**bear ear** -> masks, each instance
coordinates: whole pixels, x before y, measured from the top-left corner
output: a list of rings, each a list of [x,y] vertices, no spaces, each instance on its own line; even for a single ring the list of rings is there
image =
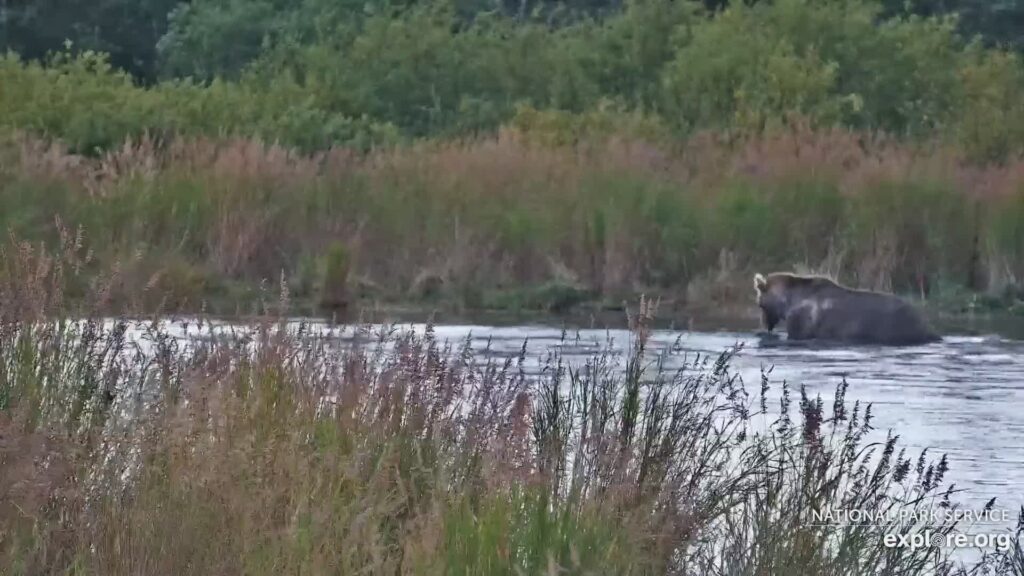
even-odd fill
[[[762,274],[758,273],[754,277],[754,285],[756,290],[760,293],[767,291],[768,286],[766,278]]]

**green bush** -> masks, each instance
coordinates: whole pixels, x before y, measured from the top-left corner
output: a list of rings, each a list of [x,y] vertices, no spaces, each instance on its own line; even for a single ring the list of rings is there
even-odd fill
[[[717,126],[759,130],[794,113],[828,126],[840,122],[846,126],[920,135],[940,127],[956,108],[957,65],[961,52],[951,23],[935,20],[894,20],[878,24],[878,6],[871,2],[816,2],[805,0],[782,0],[754,5],[736,4],[698,28],[681,45],[664,73],[666,111],[670,120],[689,127]]]
[[[15,55],[0,57],[0,128],[24,130],[60,139],[74,150],[90,154],[118,147],[127,139],[138,139],[144,136],[200,135],[215,137],[234,136],[255,137],[309,150],[341,144],[364,148],[394,141],[397,135],[388,125],[363,118],[348,117],[317,108],[301,85],[282,75],[267,83],[251,76],[239,83],[215,82],[207,86],[175,81],[161,84],[149,89],[136,86],[127,74],[112,68],[104,55],[87,52],[75,57],[62,53],[54,56],[45,64],[21,62]]]
[[[1024,86],[1024,72],[1019,57],[1014,54],[979,50],[975,48],[970,53],[960,71],[960,85],[963,101],[957,120],[953,126],[955,141],[962,146],[968,158],[980,162],[1003,159],[1024,151],[1024,105],[1019,96]]]
[[[144,89],[99,53],[59,51],[44,62],[24,62],[11,54],[0,60],[0,129],[17,129],[62,139],[75,150],[91,153],[116,147],[127,137],[185,135],[254,137],[309,151],[344,145],[362,149],[412,138],[454,137],[493,132],[506,123],[539,125],[556,142],[578,141],[582,132],[657,135],[706,129],[757,132],[799,117],[820,126],[840,126],[916,138],[943,138],[962,146],[972,160],[998,160],[1024,149],[1024,109],[1014,97],[1024,85],[1024,69],[1016,56],[962,42],[952,20],[914,17],[883,19],[880,4],[870,0],[737,3],[720,12],[704,13],[696,3],[661,0],[634,0],[600,19],[572,18],[559,24],[481,13],[469,19],[461,6],[443,1],[406,7],[378,1],[363,5],[306,0],[293,5],[263,0],[256,2],[196,2],[173,11],[169,31],[160,44],[167,80]],[[543,110],[548,118],[523,110]]]
[[[680,47],[664,73],[665,113],[669,120],[687,129],[708,127],[762,129],[769,120],[778,119],[791,112],[827,121],[836,119],[837,112],[832,90],[835,80],[836,68],[813,53],[798,53],[791,41],[766,25],[760,9],[732,8],[708,23],[695,29],[689,42]]]

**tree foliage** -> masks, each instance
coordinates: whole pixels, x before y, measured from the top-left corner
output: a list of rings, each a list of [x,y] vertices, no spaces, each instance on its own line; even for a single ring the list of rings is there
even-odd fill
[[[0,48],[16,52],[28,59],[43,59],[49,52],[62,50],[68,43],[76,49],[108,53],[113,66],[128,71],[140,79],[151,80],[156,76],[156,44],[167,31],[168,15],[180,0],[3,0],[0,4]]]
[[[0,62],[0,125],[66,138],[77,148],[94,151],[141,132],[258,136],[305,148],[487,132],[510,122],[567,115],[625,114],[618,126],[658,124],[680,135],[702,129],[757,131],[797,116],[821,125],[885,132],[908,138],[956,138],[981,158],[997,158],[1024,148],[1024,117],[1014,97],[1024,85],[1020,61],[1013,53],[989,46],[1003,41],[994,36],[975,42],[957,32],[970,23],[1015,13],[1014,3],[981,4],[858,0],[783,0],[724,3],[675,0],[625,0],[625,4],[514,4],[479,0],[299,0],[195,0],[170,7],[167,0],[130,4],[104,0],[94,12],[73,3],[59,9],[29,4],[1,10],[5,43],[20,55]],[[162,80],[144,89],[135,87],[137,79],[153,80],[158,69]],[[129,34],[123,22],[152,21]],[[583,126],[590,121],[574,120],[543,125]],[[942,16],[957,6],[965,7],[961,18]],[[68,49],[55,39],[66,33],[74,36]],[[60,13],[52,24],[43,25],[42,13]],[[154,15],[166,9],[170,15],[162,21]],[[523,110],[546,111],[532,117]]]

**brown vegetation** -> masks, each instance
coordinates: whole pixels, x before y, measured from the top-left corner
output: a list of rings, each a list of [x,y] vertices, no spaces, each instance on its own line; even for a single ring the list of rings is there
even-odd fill
[[[109,300],[129,310],[200,310],[205,306],[236,313],[285,279],[295,302],[344,309],[339,299],[408,300],[438,298],[470,308],[554,308],[594,299],[616,303],[643,290],[683,302],[731,304],[749,299],[748,277],[752,267],[825,271],[853,285],[928,296],[960,290],[985,291],[1012,304],[1024,277],[1024,159],[980,168],[949,148],[914,146],[846,131],[795,128],[730,142],[705,134],[678,144],[608,138],[551,147],[538,132],[505,131],[498,137],[464,142],[428,143],[358,155],[340,150],[306,155],[254,141],[175,140],[161,145],[146,139],[93,159],[69,154],[58,145],[22,137],[3,146],[3,224],[21,241],[58,243],[86,231],[81,257],[93,260],[95,270],[115,271]]]

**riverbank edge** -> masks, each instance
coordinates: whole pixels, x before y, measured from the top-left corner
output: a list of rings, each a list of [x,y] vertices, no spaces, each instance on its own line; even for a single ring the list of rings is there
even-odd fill
[[[599,296],[585,290],[548,284],[490,291],[468,298],[446,292],[403,297],[377,292],[360,292],[341,305],[324,306],[315,295],[296,296],[248,287],[232,290],[230,294],[213,294],[199,303],[179,302],[148,312],[160,315],[203,315],[226,319],[254,318],[282,315],[332,323],[404,323],[473,324],[502,326],[519,325],[544,325],[571,328],[627,328],[628,320],[642,298],[655,303],[658,310],[656,324],[661,328],[678,330],[754,332],[760,328],[760,317],[752,293],[746,299],[733,288],[724,289],[718,298],[694,299],[676,291],[648,290],[612,296]],[[993,296],[983,293],[959,291],[943,293],[924,299],[916,295],[898,294],[920,308],[942,334],[972,335],[992,333],[1024,340],[1024,301]]]

